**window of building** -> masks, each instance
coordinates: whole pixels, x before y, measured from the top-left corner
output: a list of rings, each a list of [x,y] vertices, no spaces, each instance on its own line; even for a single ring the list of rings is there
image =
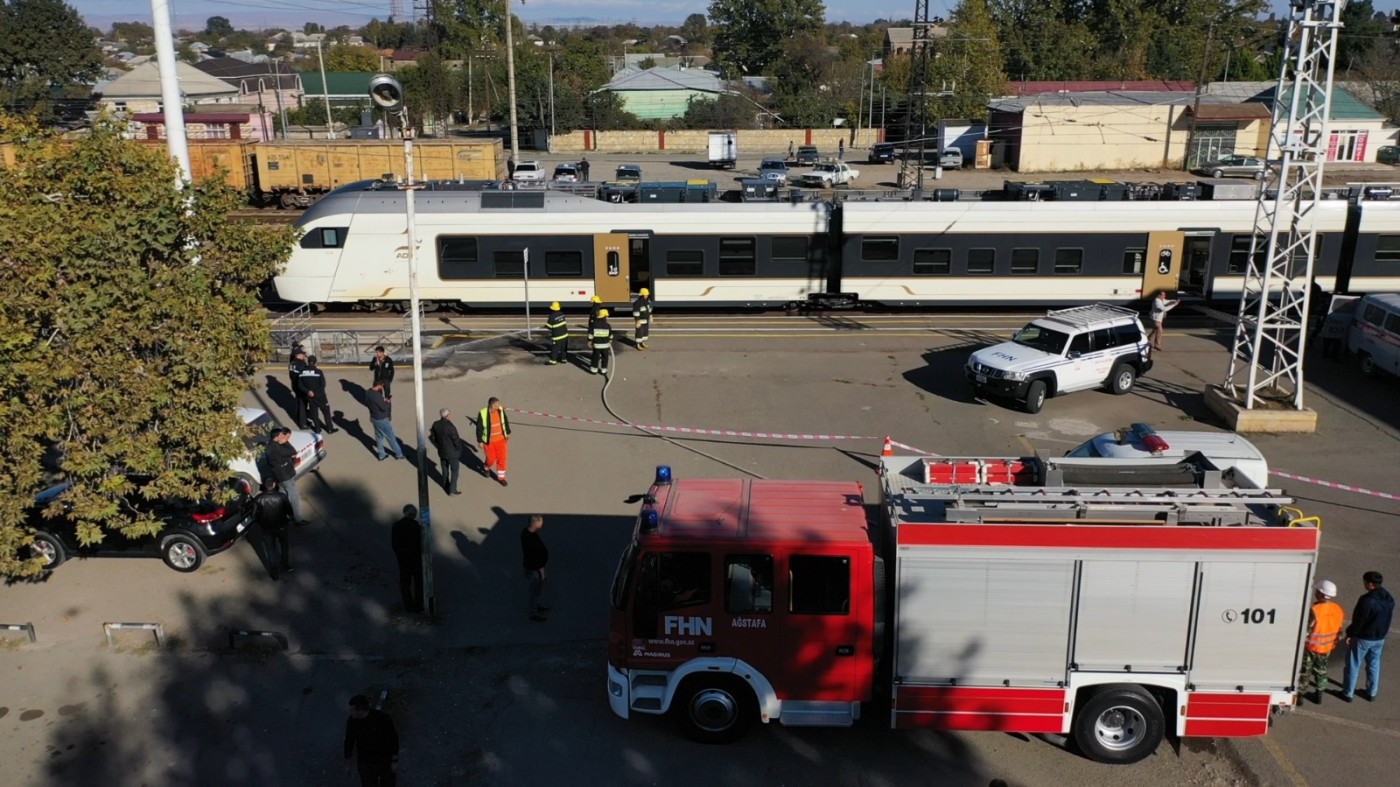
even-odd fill
[[[441,280],[457,280],[475,278],[480,274],[475,269],[478,259],[478,246],[476,237],[440,237],[437,244],[438,258],[438,275]]]
[[[546,251],[545,256],[545,275],[551,277],[572,277],[577,278],[583,276],[583,254],[578,251]]]
[[[1387,262],[1389,263],[1400,262],[1400,235],[1383,235],[1378,237],[1375,258],[1375,262]]]
[[[1080,248],[1056,248],[1054,262],[1054,274],[1059,275],[1076,275],[1081,273],[1084,250]]]
[[[755,239],[751,237],[745,238],[721,238],[719,255],[718,272],[720,276],[753,276],[756,272]]]
[[[1018,248],[1012,250],[1011,259],[1011,274],[1016,275],[1034,275],[1038,273],[1039,249],[1033,248]]]
[[[774,262],[789,263],[806,263],[808,259],[809,238],[805,236],[774,236],[772,240],[772,258]]]
[[[968,275],[992,275],[994,271],[996,255],[996,250],[992,248],[974,248],[968,250]]]
[[[493,253],[494,273],[495,278],[523,278],[524,272],[525,255],[523,250],[500,250]]]
[[[792,555],[789,559],[790,588],[789,611],[794,614],[817,615],[847,615],[850,611],[850,558],[842,556],[826,556]]]
[[[862,242],[862,261],[895,261],[899,259],[899,238],[895,236],[879,236],[877,237],[863,237]]]
[[[699,250],[671,250],[666,252],[666,272],[669,277],[699,277],[704,275],[704,252]]]
[[[944,248],[918,248],[914,250],[913,275],[948,275],[951,271],[951,262],[952,250]]]
[[[726,594],[725,599],[726,611],[731,614],[770,613],[773,608],[772,600],[773,584],[773,559],[771,555],[757,554],[753,555],[731,555],[726,558]]]
[[[1142,275],[1145,263],[1145,248],[1131,248],[1124,251],[1122,273],[1126,275]]]

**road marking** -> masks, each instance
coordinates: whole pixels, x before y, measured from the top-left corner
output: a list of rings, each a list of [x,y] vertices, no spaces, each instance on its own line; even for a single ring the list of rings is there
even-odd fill
[[[1348,719],[1328,715],[1305,709],[1294,710],[1296,714],[1325,721],[1352,728],[1396,738],[1400,738],[1400,730],[1388,729]]]
[[[1034,456],[1037,452],[1025,435],[1021,434],[1014,435],[1024,450],[1026,456]]]
[[[1266,749],[1288,776],[1291,782],[1297,787],[1308,787],[1308,783],[1272,738],[1266,735],[1260,739]]]

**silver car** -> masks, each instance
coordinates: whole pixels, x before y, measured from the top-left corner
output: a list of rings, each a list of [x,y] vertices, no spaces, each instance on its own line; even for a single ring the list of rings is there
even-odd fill
[[[1264,160],[1256,157],[1237,155],[1227,155],[1213,162],[1201,166],[1197,171],[1215,178],[1230,177],[1248,177],[1261,181],[1265,175],[1266,164]]]
[[[763,179],[776,182],[780,185],[785,185],[789,175],[789,169],[785,160],[779,157],[769,157],[762,160],[758,169],[758,175]]]

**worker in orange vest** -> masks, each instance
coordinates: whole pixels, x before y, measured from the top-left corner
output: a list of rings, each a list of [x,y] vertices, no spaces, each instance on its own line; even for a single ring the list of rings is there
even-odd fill
[[[1329,659],[1340,638],[1345,616],[1343,609],[1332,600],[1338,592],[1334,583],[1328,580],[1322,580],[1316,583],[1314,591],[1314,603],[1311,608],[1309,632],[1304,645],[1305,650],[1299,682],[1299,693],[1305,693],[1311,678],[1312,690],[1309,698],[1315,704],[1320,704],[1323,691],[1328,684]]]
[[[484,466],[483,471],[488,478],[492,477],[493,469],[495,478],[501,486],[507,486],[506,474],[510,426],[508,418],[499,399],[491,396],[486,407],[480,411],[477,426],[478,441],[483,453]]]

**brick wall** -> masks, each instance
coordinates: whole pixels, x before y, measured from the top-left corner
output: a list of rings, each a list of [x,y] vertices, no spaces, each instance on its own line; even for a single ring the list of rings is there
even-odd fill
[[[604,152],[609,153],[645,153],[666,152],[696,154],[707,154],[709,130],[644,131],[588,131],[584,130],[549,137],[548,151],[552,153]],[[823,155],[835,155],[840,141],[844,141],[847,149],[863,149],[883,139],[883,129],[820,128],[807,129],[738,130],[738,148],[741,156],[754,157],[770,154],[785,154],[789,146],[816,145]]]

